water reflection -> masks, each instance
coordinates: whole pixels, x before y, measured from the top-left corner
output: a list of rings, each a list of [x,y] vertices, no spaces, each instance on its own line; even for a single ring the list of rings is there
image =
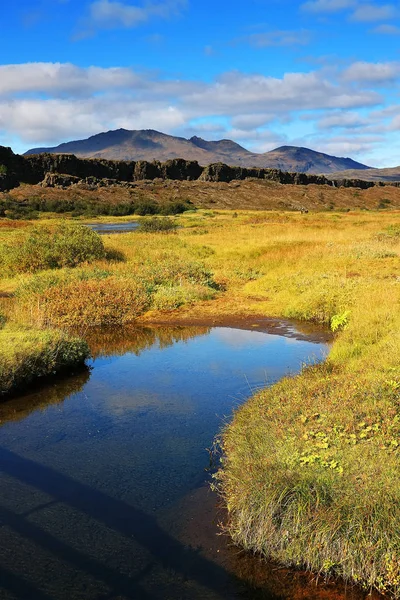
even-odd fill
[[[136,330],[102,331],[89,339],[94,356],[91,370],[0,406],[0,597],[4,600],[76,600],[177,599],[188,600],[308,598],[327,598],[324,588],[290,585],[275,576],[275,571],[229,546],[225,538],[217,535],[217,522],[224,514],[215,511],[216,499],[205,486],[208,457],[206,449],[226,418],[259,385],[300,369],[304,361],[321,359],[326,350],[324,344],[255,331],[203,327],[145,328]],[[336,598],[345,598],[335,586]]]
[[[136,230],[139,226],[139,222],[130,222],[108,223],[101,222],[97,223],[90,223],[86,225],[97,233],[102,234],[114,234],[119,233],[130,232]]]
[[[95,358],[115,356],[121,356],[127,353],[132,353],[138,356],[144,351],[154,347],[162,349],[172,346],[178,342],[184,342],[200,336],[207,335],[211,332],[211,327],[207,326],[199,327],[194,326],[188,327],[173,327],[169,326],[147,327],[128,326],[123,328],[118,327],[97,329],[88,332],[85,337],[90,346],[92,356]]]
[[[83,367],[79,373],[60,380],[49,381],[43,386],[34,391],[6,401],[0,401],[0,426],[11,421],[18,421],[27,417],[30,413],[46,409],[48,406],[62,403],[73,395],[81,391],[90,378],[90,370]]]

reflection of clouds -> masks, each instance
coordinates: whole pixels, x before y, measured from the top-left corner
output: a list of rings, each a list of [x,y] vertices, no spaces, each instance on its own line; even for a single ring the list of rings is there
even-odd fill
[[[215,328],[213,331],[215,337],[220,341],[224,343],[231,348],[235,348],[240,349],[246,346],[264,346],[276,342],[275,336],[273,337],[263,332],[245,330],[228,328]]]
[[[169,415],[189,415],[195,410],[189,395],[172,394],[169,390],[164,395],[147,390],[131,390],[119,393],[113,393],[105,394],[102,398],[102,405],[107,414],[111,416],[121,417],[135,413],[139,415],[145,415],[151,411],[163,412]]]

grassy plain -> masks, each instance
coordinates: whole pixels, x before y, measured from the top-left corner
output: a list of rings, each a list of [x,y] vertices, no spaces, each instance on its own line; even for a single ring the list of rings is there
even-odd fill
[[[251,398],[237,413],[221,434],[222,464],[215,482],[229,509],[228,530],[236,543],[289,565],[303,566],[324,574],[334,574],[400,598],[400,488],[398,475],[400,463],[400,213],[395,210],[311,213],[201,210],[170,218],[181,227],[169,233],[138,233],[104,236],[105,256],[77,266],[20,273],[9,271],[0,281],[0,291],[15,294],[2,304],[8,327],[76,327],[84,332],[88,325],[127,323],[135,321],[216,319],[228,315],[261,315],[287,317],[328,325],[337,333],[326,363],[306,368],[298,377],[288,378]],[[18,228],[2,227],[0,237],[7,244],[33,225],[19,222]]]

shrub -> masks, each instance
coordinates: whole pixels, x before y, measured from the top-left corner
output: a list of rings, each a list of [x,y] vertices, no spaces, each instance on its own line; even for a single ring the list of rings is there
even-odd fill
[[[70,327],[81,326],[97,326],[123,324],[132,322],[149,307],[150,299],[147,287],[139,281],[119,279],[115,277],[110,277],[106,279],[91,279],[71,282],[61,286],[48,288],[39,298],[39,304],[40,318],[47,324]]]
[[[170,233],[176,231],[178,225],[174,222],[169,219],[165,218],[154,217],[145,219],[140,223],[139,231],[149,233]]]
[[[74,281],[85,281],[95,279],[106,279],[111,275],[111,271],[94,267],[93,269],[78,268],[72,269],[65,269],[57,271],[46,271],[38,273],[22,281],[15,290],[15,296],[20,299],[24,300],[32,298],[34,296],[42,295],[46,290],[52,287],[62,286],[70,283]]]
[[[156,203],[153,199],[144,197],[112,204],[80,196],[69,198],[49,198],[38,196],[32,196],[19,201],[7,193],[0,201],[0,216],[15,220],[37,218],[40,212],[48,212],[62,214],[69,213],[75,217],[84,216],[88,217],[103,216],[126,216],[135,214],[143,216],[156,214],[169,215],[179,214],[193,208],[189,200],[173,200],[160,204]]]
[[[151,215],[155,215],[158,211],[158,206],[154,201],[150,200],[140,200],[135,206],[134,210],[135,214],[142,216]]]
[[[105,251],[102,239],[97,233],[82,225],[68,223],[64,223],[51,229],[43,226],[36,227],[26,236],[22,238],[20,243],[0,247],[0,266],[13,273],[24,272],[34,272],[39,270],[66,267],[74,267],[82,263],[100,259],[105,257]]]
[[[159,210],[159,214],[164,215],[175,215],[180,214],[186,211],[191,208],[192,208],[186,200],[186,202],[182,201],[170,201],[160,206]]]

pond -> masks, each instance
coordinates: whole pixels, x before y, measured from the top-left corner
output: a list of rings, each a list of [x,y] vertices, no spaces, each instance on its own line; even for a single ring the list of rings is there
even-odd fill
[[[87,226],[97,233],[102,234],[110,234],[123,233],[130,232],[136,230],[139,226],[139,222],[128,222],[108,223],[100,222],[98,223],[88,223]]]
[[[152,327],[98,332],[90,340],[94,357],[90,369],[48,384],[44,388],[0,405],[0,599],[5,600],[120,600],[181,599],[186,600],[309,598],[361,598],[357,590],[339,593],[337,585],[316,586],[307,575],[273,567],[234,548],[225,536],[219,534],[218,524],[225,516],[209,486],[210,449],[215,436],[234,410],[256,390],[290,373],[298,372],[304,363],[321,360],[328,350],[322,334],[308,335],[289,325],[264,322],[232,327]]]

